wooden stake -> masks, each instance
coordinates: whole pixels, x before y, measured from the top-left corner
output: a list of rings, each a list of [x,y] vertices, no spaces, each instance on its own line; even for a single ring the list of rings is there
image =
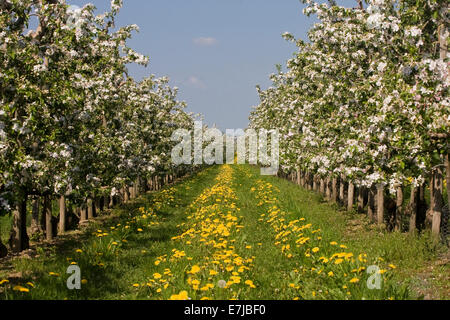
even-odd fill
[[[347,209],[348,211],[352,211],[353,209],[354,199],[354,195],[355,187],[353,183],[354,182],[349,182],[348,187],[348,196]]]
[[[59,233],[65,233],[66,231],[66,206],[65,197],[63,196],[61,196],[59,200]]]
[[[377,187],[377,201],[376,199],[377,207],[377,221],[378,225],[382,225],[384,222],[384,185],[380,184],[378,184]]]

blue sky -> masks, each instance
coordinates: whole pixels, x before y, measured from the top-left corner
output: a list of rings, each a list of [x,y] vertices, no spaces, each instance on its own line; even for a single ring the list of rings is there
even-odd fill
[[[150,57],[150,65],[146,68],[135,66],[130,67],[131,75],[138,79],[149,74],[160,76],[168,76],[171,80],[170,85],[180,87],[179,99],[187,102],[189,111],[203,114],[208,125],[216,124],[222,130],[229,129],[246,128],[251,107],[259,103],[255,87],[259,83],[264,89],[270,85],[269,75],[275,72],[275,64],[283,64],[292,56],[296,49],[295,45],[284,40],[280,35],[287,31],[300,38],[306,39],[307,30],[316,21],[302,14],[303,4],[298,0],[125,0],[116,25],[138,24],[140,30],[129,43],[132,48]],[[66,2],[80,7],[87,3],[93,3],[102,13],[110,7],[110,0],[69,0]]]

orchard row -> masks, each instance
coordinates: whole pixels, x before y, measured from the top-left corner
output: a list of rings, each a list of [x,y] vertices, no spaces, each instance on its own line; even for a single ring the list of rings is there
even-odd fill
[[[185,104],[176,100],[177,88],[168,87],[168,79],[150,76],[138,82],[128,75],[127,65],[131,63],[147,66],[148,58],[129,48],[126,42],[137,29],[135,25],[120,27],[115,26],[115,18],[122,4],[121,0],[111,0],[111,10],[101,15],[94,14],[95,8],[89,4],[80,9],[74,9],[61,0],[0,1],[0,215],[13,213],[13,227],[9,243],[12,251],[19,252],[28,248],[29,240],[27,233],[27,206],[32,208],[32,232],[43,231],[47,239],[52,239],[56,232],[52,203],[58,199],[60,204],[58,232],[64,232],[71,220],[83,222],[94,216],[96,210],[130,198],[137,189],[157,188],[165,181],[187,173],[188,167],[171,167],[169,159],[172,147],[171,136],[177,128],[192,128],[193,116],[184,111]],[[0,243],[0,253],[6,254],[6,247]],[[37,22],[35,31],[29,28]]]
[[[339,199],[352,210],[357,196],[360,210],[367,208],[370,216],[380,223],[387,223],[390,228],[415,230],[417,226],[429,223],[436,235],[444,225],[448,210],[447,199],[450,195],[448,184],[450,179],[449,158],[449,135],[450,113],[448,89],[449,83],[448,48],[448,1],[401,0],[397,2],[382,0],[357,1],[357,8],[348,8],[336,5],[335,0],[320,4],[312,0],[303,0],[307,4],[304,14],[315,14],[320,21],[309,30],[309,42],[297,40],[288,32],[283,36],[297,45],[298,51],[287,63],[287,71],[272,75],[273,86],[264,91],[259,89],[261,103],[252,111],[251,124],[252,128],[279,128],[281,133],[280,146],[280,161],[284,174],[293,176],[299,183],[321,192],[334,201]]]

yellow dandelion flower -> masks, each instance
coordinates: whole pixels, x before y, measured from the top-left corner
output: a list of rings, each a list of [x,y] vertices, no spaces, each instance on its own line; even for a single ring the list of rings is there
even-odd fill
[[[200,272],[201,269],[200,268],[198,265],[194,265],[188,273],[196,274],[196,273]]]
[[[214,270],[210,270],[209,273],[209,275],[213,276],[218,274],[218,272]]]
[[[24,292],[29,292],[29,289],[21,286],[16,286],[12,289],[15,291]]]

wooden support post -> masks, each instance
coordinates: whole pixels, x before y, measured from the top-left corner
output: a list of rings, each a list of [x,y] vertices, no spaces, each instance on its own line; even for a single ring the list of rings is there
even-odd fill
[[[375,188],[372,186],[368,191],[368,217],[372,222],[376,221],[375,201],[376,195],[375,197],[376,192]]]
[[[80,224],[83,224],[87,222],[87,217],[88,217],[86,204],[85,203],[83,204],[82,205],[80,209]]]
[[[39,196],[38,198],[37,196],[32,198],[32,211],[31,230],[31,234],[34,235],[41,231],[39,219],[39,211],[40,207],[39,202]]]
[[[60,196],[59,201],[59,233],[62,234],[66,232],[66,222],[67,214],[65,197],[64,196]]]
[[[87,200],[87,210],[88,220],[92,220],[94,217],[94,202],[92,198],[90,196]]]
[[[377,221],[378,225],[382,225],[384,222],[384,185],[382,184],[378,184],[377,187],[377,195],[376,199],[377,213]]]
[[[52,203],[51,198],[49,195],[45,195],[47,196],[44,196],[44,204],[43,206],[45,218],[45,225],[46,231],[45,229],[46,239],[49,240],[49,241],[53,239],[54,235],[53,236],[52,216]]]
[[[417,219],[419,207],[420,191],[421,190],[417,187],[412,187],[411,191],[410,200],[408,207],[409,212],[410,216],[409,223],[409,232],[411,233],[415,233],[417,229]]]
[[[9,241],[10,247],[12,252],[18,253],[29,248],[29,239],[27,234],[26,225],[27,227],[26,220],[26,195],[23,200],[18,202],[15,207],[13,213],[13,225]]]
[[[365,187],[361,186],[358,189],[358,200],[357,209],[359,213],[363,213],[364,211],[365,205],[365,201],[366,191]]]
[[[432,227],[432,233],[434,237],[438,238],[440,235],[440,231],[442,215],[443,203],[443,195],[442,197],[443,192],[442,173],[440,169],[437,169],[432,173],[433,177],[431,180],[430,187],[430,207],[429,216],[431,217]]]
[[[336,203],[338,198],[337,181],[338,181],[336,177],[333,177],[331,181],[331,201],[334,203]]]
[[[349,182],[348,185],[348,194],[347,209],[348,211],[352,211],[353,209],[354,199],[355,185],[352,183],[354,182]]]
[[[346,202],[345,199],[345,181],[343,177],[341,175],[339,186],[339,199],[342,205],[343,204]]]
[[[397,187],[396,202],[396,210],[395,215],[394,230],[397,231],[401,231],[402,226],[403,212],[403,205],[404,197],[403,192],[403,188],[401,185]]]

